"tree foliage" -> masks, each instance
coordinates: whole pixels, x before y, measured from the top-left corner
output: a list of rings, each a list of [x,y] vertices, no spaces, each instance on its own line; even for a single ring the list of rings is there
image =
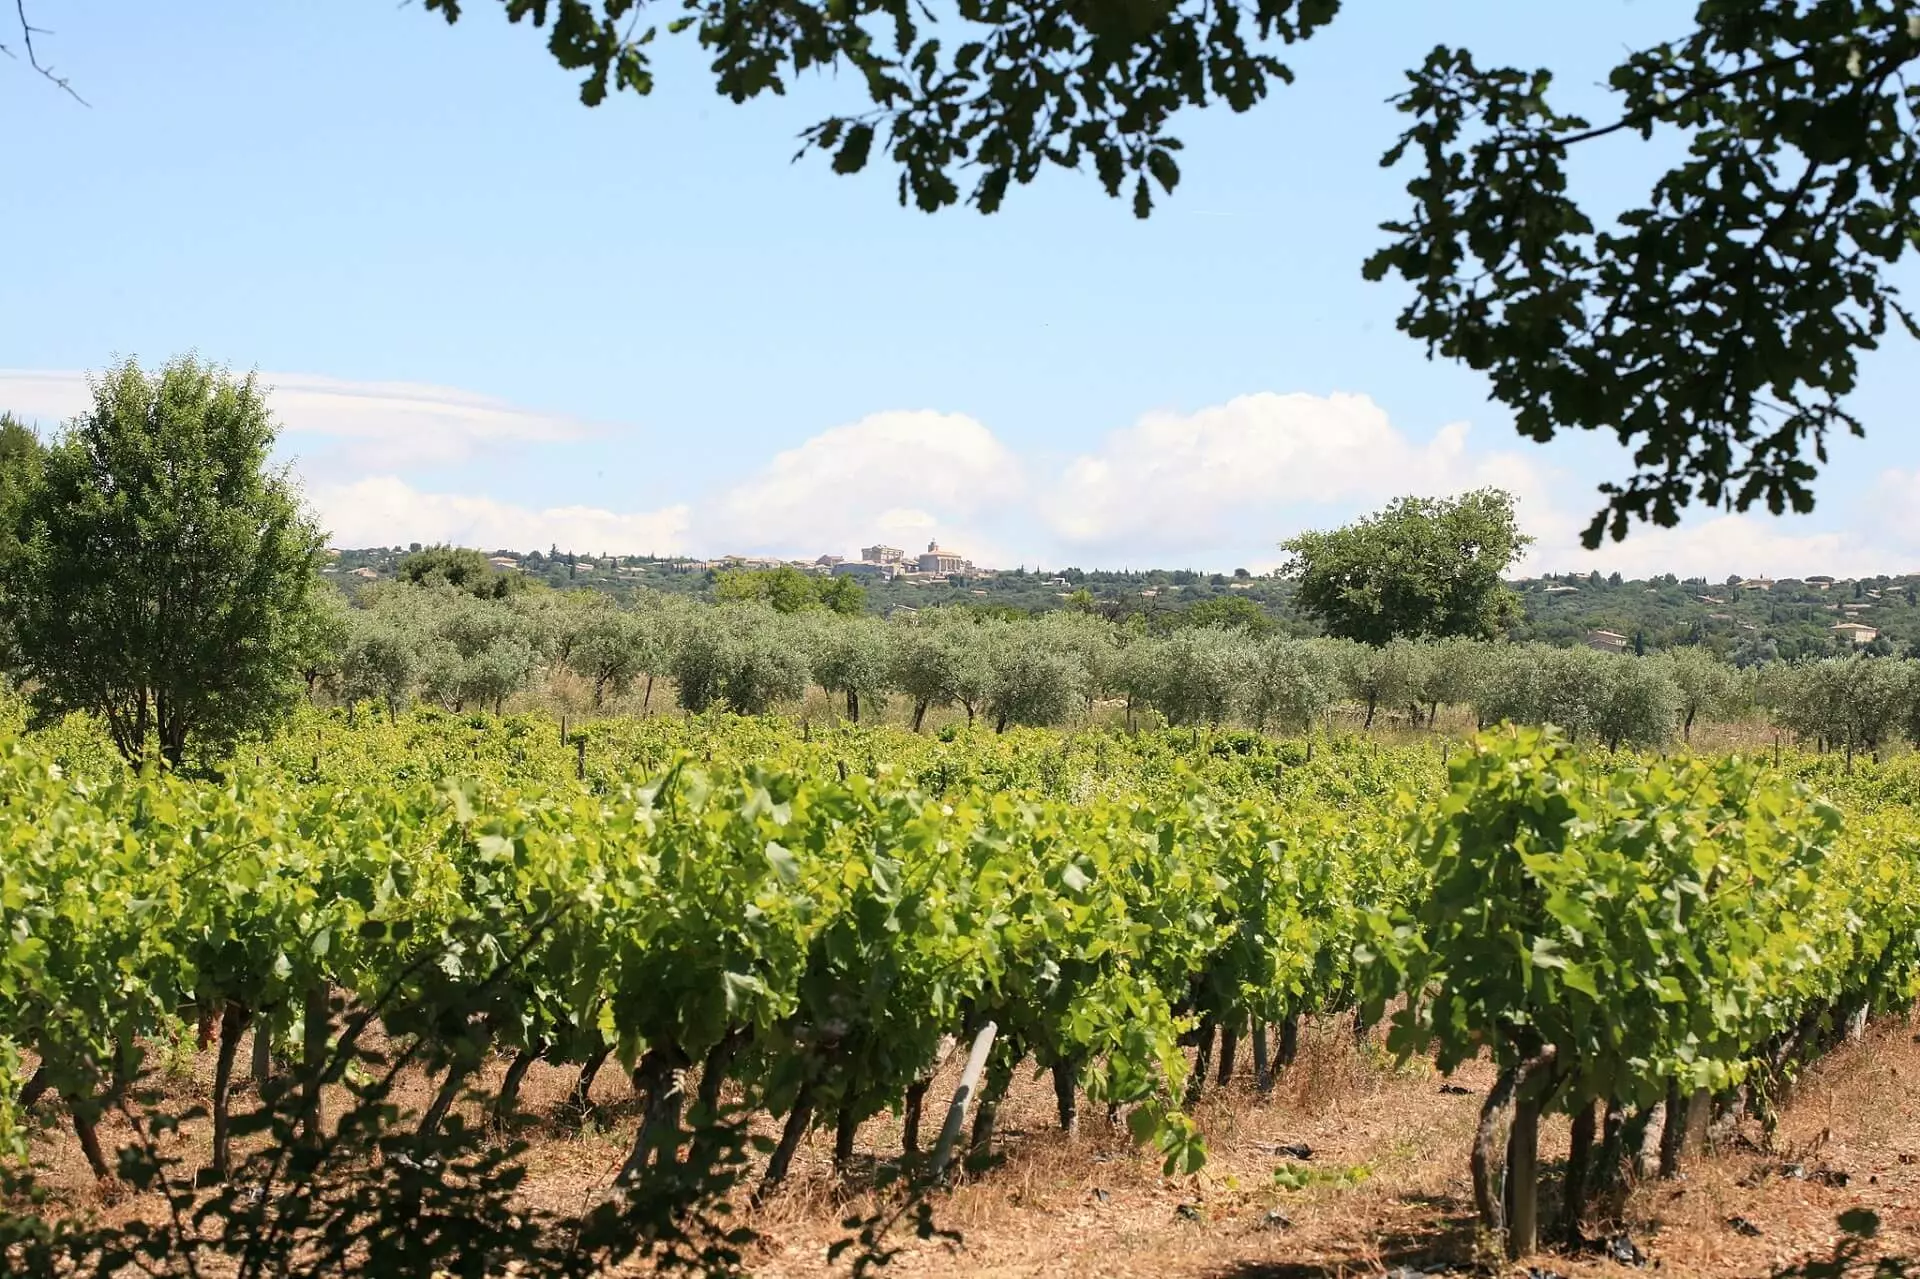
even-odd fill
[[[1606,503],[1585,533],[1589,546],[1641,519],[1671,525],[1690,502],[1806,511],[1830,434],[1862,431],[1847,405],[1861,353],[1876,347],[1893,318],[1920,336],[1891,283],[1899,260],[1920,241],[1920,91],[1910,80],[1920,49],[1920,15],[1885,0],[1701,0],[1685,35],[1626,55],[1607,77],[1619,114],[1597,126],[1551,106],[1552,71],[1479,66],[1467,50],[1441,45],[1413,72],[1398,105],[1414,119],[1385,162],[1412,164],[1410,213],[1383,226],[1394,239],[1364,264],[1368,278],[1398,277],[1415,288],[1399,326],[1435,354],[1486,373],[1524,436],[1543,441],[1564,430],[1610,430],[1632,450],[1634,473],[1600,487]],[[781,92],[805,72],[849,71],[872,105],[809,127],[801,144],[847,175],[882,157],[898,168],[898,199],[930,211],[965,200],[987,214],[1048,167],[1085,168],[1143,218],[1180,179],[1175,114],[1219,102],[1245,112],[1293,77],[1274,49],[1313,36],[1338,16],[1339,0],[1010,1],[938,11],[903,0],[861,0],[828,6],[687,0],[666,31],[691,31],[710,58],[717,89],[735,102]],[[591,106],[615,89],[651,92],[653,27],[634,0],[501,0],[510,19],[551,26],[548,47],[561,66],[585,72],[580,95]],[[1614,134],[1685,143],[1685,154],[1609,223],[1571,198],[1569,159],[1576,149]],[[462,0],[427,0],[449,23],[463,14]]]
[[[398,571],[400,578],[416,585],[444,584],[481,598],[505,598],[526,588],[526,579],[516,571],[500,572],[482,551],[470,548],[436,545],[411,554],[399,562]]]
[[[1281,544],[1290,555],[1281,572],[1298,583],[1298,605],[1334,635],[1378,645],[1397,637],[1499,637],[1518,613],[1517,599],[1501,578],[1532,539],[1518,530],[1511,494],[1488,488],[1450,499],[1406,497],[1351,525],[1336,530],[1305,532]]]
[[[1807,512],[1830,434],[1863,432],[1844,400],[1856,385],[1859,355],[1876,347],[1893,317],[1920,338],[1892,283],[1896,263],[1920,242],[1920,91],[1909,78],[1920,51],[1920,13],[1876,0],[1702,0],[1688,35],[1630,54],[1608,77],[1621,105],[1617,120],[1598,127],[1550,106],[1551,71],[1479,67],[1467,51],[1439,46],[1416,72],[1398,105],[1416,120],[1386,158],[1414,165],[1412,213],[1385,228],[1399,238],[1366,264],[1371,279],[1397,275],[1416,288],[1399,326],[1434,352],[1486,373],[1524,436],[1544,442],[1564,430],[1610,430],[1632,451],[1636,472],[1600,487],[1608,501],[1583,535],[1587,546],[1624,536],[1633,518],[1672,526],[1689,502]],[[1658,178],[1645,201],[1604,226],[1568,194],[1570,149],[1624,132],[1685,142],[1686,157]]]
[[[821,608],[843,615],[858,615],[865,610],[865,590],[851,577],[823,577],[805,573],[787,564],[771,569],[735,569],[721,571],[715,578],[715,597],[722,602],[764,601],[780,613],[789,614]]]
[[[903,0],[856,0],[842,4],[742,4],[735,0],[683,0],[683,15],[665,25],[670,34],[691,31],[711,61],[717,91],[736,103],[785,90],[806,72],[848,71],[872,102],[868,111],[826,118],[804,131],[801,151],[828,155],[834,173],[859,173],[878,152],[899,167],[898,200],[931,212],[965,200],[987,214],[999,209],[1011,185],[1029,183],[1047,168],[1092,168],[1109,195],[1129,197],[1137,216],[1148,216],[1154,186],[1171,193],[1180,178],[1175,156],[1182,143],[1166,129],[1178,110],[1220,102],[1244,112],[1265,98],[1270,80],[1290,81],[1290,70],[1263,45],[1305,39],[1334,17],[1339,0],[1263,0],[1084,3],[1079,0],[1030,0],[964,5],[943,21],[932,9]],[[597,106],[613,88],[648,95],[654,84],[650,47],[661,28],[640,22],[642,6],[632,0],[502,0],[510,21],[552,22],[547,46],[561,67],[582,71],[581,101]],[[464,14],[464,0],[427,0],[425,7],[453,23]]]
[[[40,714],[87,710],[102,717],[119,749],[132,760],[155,750],[178,766],[192,744],[214,752],[271,723],[290,703],[301,673],[321,537],[286,475],[268,465],[276,432],[261,387],[186,356],[149,375],[130,359],[92,382],[92,406],[53,442],[22,506],[23,548],[0,568],[0,602]]]

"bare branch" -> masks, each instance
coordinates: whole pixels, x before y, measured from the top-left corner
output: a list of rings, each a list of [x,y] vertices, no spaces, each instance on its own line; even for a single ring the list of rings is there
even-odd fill
[[[34,35],[53,35],[52,31],[32,25],[25,11],[25,0],[16,0],[16,11],[21,34],[21,42],[25,50],[29,66],[83,106],[90,106],[72,86],[68,78],[57,74],[51,64],[43,64],[39,59],[34,43]],[[0,52],[18,61],[18,56],[8,44],[0,44]]]

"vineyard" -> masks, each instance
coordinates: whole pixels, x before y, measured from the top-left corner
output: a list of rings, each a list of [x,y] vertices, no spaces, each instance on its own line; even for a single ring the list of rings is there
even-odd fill
[[[1061,1128],[1117,1123],[1177,1177],[1203,1168],[1208,1144],[1189,1111],[1241,1059],[1262,1091],[1294,1067],[1302,1026],[1345,1014],[1401,1056],[1494,1068],[1468,1164],[1482,1227],[1515,1257],[1581,1234],[1589,1195],[1635,1174],[1670,1175],[1706,1132],[1747,1119],[1765,1126],[1795,1074],[1878,1012],[1908,1009],[1920,991],[1920,767],[1822,756],[1657,758],[1576,748],[1548,729],[1392,746],[1354,736],[1281,741],[1238,730],[913,732],[723,716],[560,723],[418,710],[390,719],[309,709],[217,779],[131,771],[80,721],[10,736],[0,761],[0,1144],[25,1168],[68,1126],[99,1177],[238,1207],[245,1187],[304,1165],[315,1204],[368,1186],[312,1156],[364,1126],[382,1168],[429,1168],[507,1193],[519,1088],[535,1063],[576,1072],[573,1107],[584,1113],[603,1069],[631,1077],[637,1116],[608,1206],[671,1203],[628,1247],[703,1244],[709,1268],[734,1264],[746,1236],[728,1226],[701,1237],[676,1213],[778,1197],[801,1141],[821,1126],[844,1163],[869,1117],[900,1114],[904,1149],[884,1152],[920,1184],[948,1098],[929,1092],[937,1070],[994,1029],[964,1146],[977,1168],[993,1152],[997,1108],[1018,1076],[1050,1074]],[[155,1057],[196,1031],[215,1063],[208,1166],[177,1169],[166,1158]],[[1572,1116],[1556,1223],[1540,1223],[1536,1135],[1546,1114]],[[84,1249],[45,1221],[9,1227],[16,1262],[59,1270]],[[520,1224],[449,1243],[452,1273],[493,1273]],[[110,1109],[153,1137],[145,1157],[104,1150],[98,1129]],[[431,1080],[431,1104],[402,1115],[381,1089],[401,1067]],[[304,1269],[333,1246],[313,1215],[307,1239]]]

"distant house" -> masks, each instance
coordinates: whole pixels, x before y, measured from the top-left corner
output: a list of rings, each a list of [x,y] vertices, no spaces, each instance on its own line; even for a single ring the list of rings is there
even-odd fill
[[[1875,628],[1861,623],[1849,621],[1836,624],[1831,629],[1835,636],[1857,646],[1871,643],[1878,637],[1879,631]]]
[[[841,563],[845,562],[844,557],[833,555],[821,555],[814,562],[817,566],[826,568],[830,570]]]
[[[1836,579],[1830,576],[1822,575],[1815,575],[1804,578],[1804,584],[1811,588],[1823,591],[1831,589],[1836,584]]]
[[[831,574],[836,577],[850,577],[863,581],[891,581],[897,574],[897,562],[886,563],[864,560],[856,562],[845,561],[832,565]]]
[[[379,576],[378,572],[374,568],[366,566],[362,566],[352,570],[352,575],[358,578],[367,579],[375,579]]]
[[[1569,585],[1558,585],[1545,588],[1543,593],[1549,595],[1556,595],[1568,593],[1578,593],[1580,587]]]
[[[1621,634],[1607,630],[1595,630],[1587,633],[1585,643],[1590,647],[1601,651],[1614,652],[1624,652],[1628,648],[1629,642],[1628,638]]]
[[[496,568],[509,569],[516,569],[520,566],[517,559],[507,556],[497,555],[489,558],[489,563]]]
[[[1774,584],[1772,579],[1763,577],[1756,579],[1744,579],[1739,584],[1739,590],[1771,590]]]
[[[971,567],[970,562],[957,552],[941,548],[936,541],[930,541],[926,552],[918,557],[918,570],[923,573],[943,575],[966,573]]]
[[[904,552],[899,548],[883,545],[875,545],[861,548],[861,557],[864,562],[879,564],[899,564],[904,557]]]

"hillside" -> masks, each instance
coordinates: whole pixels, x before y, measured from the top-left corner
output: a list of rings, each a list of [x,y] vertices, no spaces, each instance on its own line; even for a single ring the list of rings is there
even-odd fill
[[[1700,644],[1742,665],[1852,651],[1856,646],[1832,628],[1851,621],[1877,632],[1862,648],[1872,652],[1920,655],[1920,573],[1859,579],[1736,579],[1721,583],[1665,575],[1652,579],[1567,575],[1515,580],[1525,613],[1510,638],[1562,645],[1581,643],[1597,629],[1621,635],[1629,648],[1657,649]],[[933,582],[894,581],[866,585],[868,608],[879,613],[959,604],[996,607],[1030,613],[1059,608],[1084,589],[1096,610],[1114,618],[1142,614],[1150,625],[1180,623],[1197,604],[1206,612],[1235,609],[1225,620],[1242,621],[1250,611],[1227,600],[1245,600],[1279,632],[1312,636],[1318,628],[1294,608],[1292,584],[1270,575],[1204,573],[1192,570],[1086,571],[1071,568],[1058,571],[1015,569]],[[592,589],[623,598],[639,589],[708,596],[726,561],[499,551],[495,557],[554,589]],[[342,550],[327,572],[346,589],[390,578],[406,552],[394,547]]]

